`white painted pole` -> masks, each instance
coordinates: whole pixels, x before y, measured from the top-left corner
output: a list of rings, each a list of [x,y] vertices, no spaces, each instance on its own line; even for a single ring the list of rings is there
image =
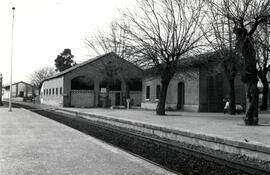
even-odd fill
[[[0,106],[3,106],[2,99],[2,80],[3,78],[1,73],[0,76]]]
[[[13,56],[13,41],[14,25],[14,15],[15,7],[12,7],[13,12],[12,19],[12,32],[11,47],[11,54],[10,69],[10,87],[9,102],[9,112],[13,111],[12,110],[12,72]]]

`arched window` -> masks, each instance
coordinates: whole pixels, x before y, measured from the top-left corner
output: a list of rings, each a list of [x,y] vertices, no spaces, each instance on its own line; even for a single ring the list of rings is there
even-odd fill
[[[71,89],[74,90],[93,90],[94,88],[94,81],[89,78],[90,77],[82,76],[78,76],[80,77],[73,78],[71,81]]]

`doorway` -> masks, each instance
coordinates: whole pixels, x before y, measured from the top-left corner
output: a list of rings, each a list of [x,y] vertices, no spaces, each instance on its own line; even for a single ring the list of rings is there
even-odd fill
[[[24,91],[20,91],[19,93],[19,97],[24,97]]]
[[[121,101],[120,99],[121,97],[120,92],[116,92],[115,95],[115,106],[119,106]]]
[[[185,90],[184,83],[182,82],[180,82],[178,83],[177,94],[178,92],[177,97],[177,108],[178,110],[183,109],[184,105],[185,98],[184,100],[185,94]]]

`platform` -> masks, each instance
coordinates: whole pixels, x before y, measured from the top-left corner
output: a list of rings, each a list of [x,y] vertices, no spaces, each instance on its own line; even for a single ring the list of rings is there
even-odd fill
[[[167,112],[167,115],[163,116],[159,116],[155,115],[155,111],[143,110],[110,109],[94,108],[87,109],[85,108],[58,108],[41,105],[38,106],[42,108],[49,108],[56,111],[66,113],[91,120],[102,122],[120,127],[142,132],[170,140],[208,148],[241,155],[244,155],[248,157],[266,161],[270,161],[270,112],[262,113],[259,116],[259,126],[245,126],[242,119],[244,114],[236,115],[231,115],[220,113],[209,113],[187,112]]]
[[[158,166],[105,143],[101,141],[76,130],[34,113],[23,109],[13,108],[13,112],[8,112],[8,108],[0,107],[0,174],[2,175],[21,174],[34,175],[38,174],[47,175],[55,174],[60,175],[86,174],[97,175],[113,175],[126,174],[135,175],[139,174],[160,175],[169,175],[174,174]]]

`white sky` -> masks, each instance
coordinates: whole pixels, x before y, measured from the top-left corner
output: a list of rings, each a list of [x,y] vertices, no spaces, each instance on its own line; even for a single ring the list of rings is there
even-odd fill
[[[134,0],[0,0],[0,71],[3,75],[4,84],[8,84],[10,80],[11,37],[12,21],[12,7],[15,6],[14,38],[13,67],[13,82],[24,81],[29,82],[29,77],[33,72],[35,70],[47,66],[54,66],[54,60],[58,54],[66,48],[70,48],[74,56],[74,60],[79,63],[91,57],[86,55],[92,54],[85,46],[83,40],[86,36],[91,36],[99,29],[106,30],[111,21],[119,17],[119,9],[123,9],[134,4]]]

